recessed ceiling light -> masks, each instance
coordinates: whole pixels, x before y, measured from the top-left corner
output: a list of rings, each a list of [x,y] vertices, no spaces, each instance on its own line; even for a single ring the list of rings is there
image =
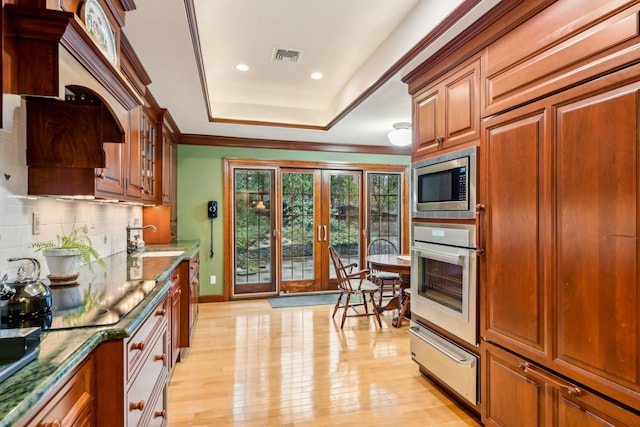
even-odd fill
[[[242,71],[244,72],[249,70],[249,66],[245,64],[239,64],[235,66],[238,71]]]
[[[323,77],[322,73],[318,72],[313,72],[310,77],[313,79],[318,80],[323,78]]]

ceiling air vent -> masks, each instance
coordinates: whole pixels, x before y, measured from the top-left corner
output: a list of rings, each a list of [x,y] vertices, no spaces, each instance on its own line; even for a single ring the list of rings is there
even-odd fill
[[[274,48],[273,54],[272,61],[277,62],[282,62],[297,63],[300,59],[302,55],[302,51],[284,49],[278,48]]]

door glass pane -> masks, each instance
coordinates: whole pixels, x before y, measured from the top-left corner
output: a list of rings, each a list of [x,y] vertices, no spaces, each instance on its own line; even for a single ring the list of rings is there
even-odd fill
[[[269,292],[275,290],[275,283],[271,283],[272,279],[271,271],[273,247],[271,202],[272,194],[273,170],[260,170],[234,169],[235,198],[235,215],[234,219],[235,235],[235,280],[234,292],[237,294],[255,292]],[[268,286],[253,286],[257,284],[265,284]]]
[[[369,173],[367,177],[368,181],[368,198],[369,220],[368,228],[369,232],[368,241],[371,242],[379,238],[384,238],[390,240],[400,251],[401,245],[400,200],[401,200],[400,185],[400,174],[374,173]]]
[[[294,280],[314,279],[314,177],[313,173],[292,172],[282,174],[282,225],[281,276],[283,281]]]
[[[360,176],[355,174],[341,174],[332,174],[330,178],[330,243],[337,251],[345,265],[352,263],[359,263],[360,251]],[[335,271],[331,268],[331,272],[330,277],[335,277]]]

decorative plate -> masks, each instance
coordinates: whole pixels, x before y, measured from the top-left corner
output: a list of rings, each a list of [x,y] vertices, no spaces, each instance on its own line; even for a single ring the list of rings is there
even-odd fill
[[[82,18],[89,33],[111,62],[115,64],[117,61],[117,51],[115,41],[114,32],[108,19],[103,9],[100,5],[97,0],[86,0],[82,9]]]

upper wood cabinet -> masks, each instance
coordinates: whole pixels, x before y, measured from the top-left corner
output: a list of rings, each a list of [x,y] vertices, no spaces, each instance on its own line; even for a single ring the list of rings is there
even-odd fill
[[[475,60],[456,68],[439,81],[414,95],[413,99],[414,155],[414,161],[422,156],[467,142],[480,139],[480,59]]]
[[[640,411],[640,361],[637,356],[640,348],[640,283],[637,267],[639,257],[637,220],[640,198],[638,141],[640,137],[640,65],[636,65],[488,120],[483,125],[483,171],[485,216],[482,220],[485,252],[481,267],[481,334],[485,340],[494,342],[569,378]]]
[[[158,124],[156,118],[147,111],[143,111],[140,131],[141,141],[140,154],[141,152],[141,167],[140,171],[142,180],[142,200],[146,202],[155,204],[159,202],[157,197],[158,191],[158,179],[159,165],[157,162],[161,148],[158,138]]]
[[[580,7],[569,1],[557,1],[487,47],[482,67],[486,94],[483,117],[498,113],[587,80],[635,61],[640,54],[640,29],[638,25],[640,6],[637,1],[623,0],[585,0],[580,2]]]

